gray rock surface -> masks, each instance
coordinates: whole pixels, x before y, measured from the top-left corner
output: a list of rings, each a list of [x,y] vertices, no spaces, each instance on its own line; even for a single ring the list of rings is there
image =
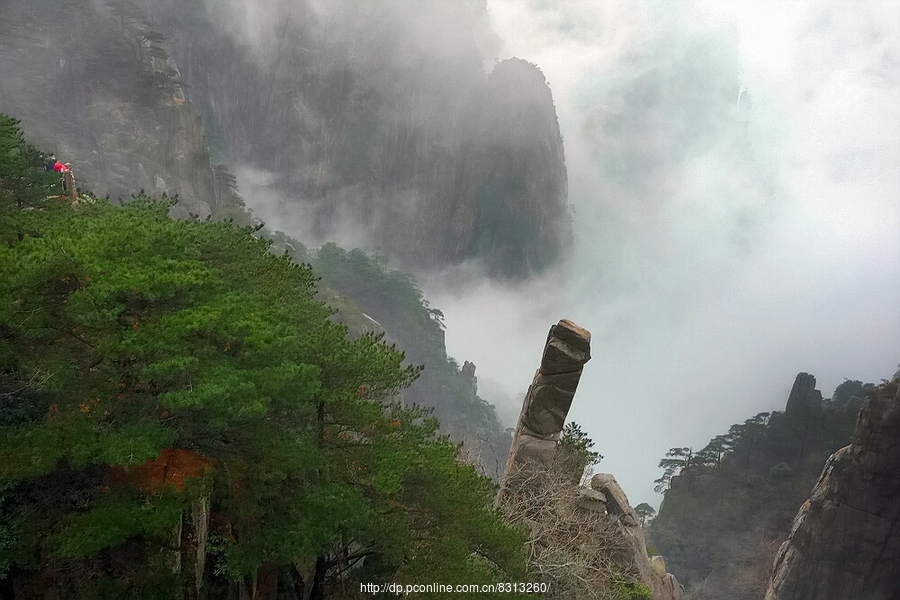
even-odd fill
[[[562,320],[550,328],[540,367],[526,395],[512,442],[506,467],[502,480],[498,501],[508,486],[513,484],[514,474],[530,461],[546,467],[551,464],[561,432],[585,363],[590,359],[590,332],[567,320]]]
[[[528,484],[522,482],[536,467],[552,467],[559,439],[585,363],[590,359],[590,332],[567,320],[562,320],[550,329],[540,367],[526,396],[515,432],[497,500],[498,505]],[[604,559],[614,562],[622,572],[628,573],[653,590],[653,600],[682,600],[682,588],[672,575],[665,573],[665,567],[660,558],[656,566],[662,565],[662,573],[654,573],[639,518],[622,489],[611,474],[597,474],[592,478],[590,486],[577,489],[576,505],[581,514],[594,513],[598,519],[609,519],[618,529],[618,535],[624,543],[613,544],[617,549]]]
[[[681,600],[684,595],[684,590],[677,580],[674,575],[666,572],[666,566],[662,556],[653,556],[650,560],[650,565],[653,594],[653,600]]]
[[[591,489],[602,494],[606,499],[606,514],[618,524],[620,533],[627,542],[628,555],[616,557],[616,562],[628,567],[639,574],[640,581],[645,585],[652,586],[651,577],[650,559],[647,552],[644,533],[639,523],[638,517],[623,490],[611,474],[596,474],[591,480],[590,485]]]
[[[606,506],[607,514],[617,519],[629,528],[638,528],[636,535],[640,540],[641,547],[645,547],[643,533],[639,526],[639,518],[631,506],[625,493],[611,474],[597,474],[591,479],[590,488],[601,493],[607,498]],[[643,549],[644,555],[647,549]]]
[[[805,413],[813,411],[821,410],[822,396],[820,391],[816,389],[816,377],[807,373],[799,373],[796,378],[788,399],[785,412],[789,415]]]
[[[765,600],[895,600],[900,597],[900,400],[897,380],[890,384],[885,384],[866,403],[860,415],[852,443],[830,457],[809,499],[797,515],[789,538],[778,551]]]
[[[521,59],[500,60],[487,77],[483,69],[485,56],[479,54],[468,27],[479,22],[490,28],[487,11],[470,2],[428,2],[410,14],[404,2],[357,3],[331,0],[327,11],[310,1],[257,0],[261,20],[248,33],[226,8],[214,11],[211,4],[137,0],[171,41],[173,56],[188,87],[184,91],[196,105],[230,164],[243,166],[247,172],[267,173],[265,191],[302,211],[314,236],[330,240],[351,226],[367,246],[377,247],[406,268],[420,271],[476,263],[490,275],[521,278],[557,263],[572,244],[563,144],[550,88],[538,67]],[[257,49],[246,44],[247,34],[263,37]],[[249,203],[257,195],[243,184]],[[421,35],[425,31],[452,35]]]
[[[164,192],[180,197],[173,214],[184,218],[192,214],[205,218],[210,214],[214,183],[204,122],[192,103],[184,101],[177,83],[165,75],[166,63],[138,57],[130,48],[142,25],[126,21],[121,28],[117,21],[109,19],[101,3],[62,3],[50,8],[46,2],[6,2],[0,10],[0,111],[19,118],[27,140],[40,150],[55,152],[63,162],[71,162],[79,184],[97,195],[128,198],[141,189],[157,197]],[[46,18],[49,10],[55,18]]]

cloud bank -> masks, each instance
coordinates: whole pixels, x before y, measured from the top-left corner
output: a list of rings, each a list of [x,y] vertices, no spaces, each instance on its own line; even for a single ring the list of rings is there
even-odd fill
[[[479,282],[449,290],[438,276],[423,282],[428,297],[446,313],[448,350],[478,364],[478,376],[521,398],[537,366],[548,326],[566,317],[593,331],[593,360],[587,366],[570,417],[582,423],[606,458],[599,469],[615,474],[634,502],[659,502],[652,490],[659,458],[672,446],[703,446],[713,436],[760,411],[781,410],[796,372],[812,372],[826,397],[845,377],[874,381],[891,376],[900,357],[900,9],[897,3],[753,2],[636,3],[491,0],[488,4],[494,27],[505,43],[501,58],[515,55],[540,65],[553,91],[565,143],[576,234],[576,254],[564,277],[514,288]]]

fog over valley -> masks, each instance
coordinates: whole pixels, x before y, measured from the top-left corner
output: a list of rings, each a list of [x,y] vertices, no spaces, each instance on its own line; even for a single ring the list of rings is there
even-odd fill
[[[489,2],[492,23],[505,44],[502,56],[519,56],[539,64],[553,91],[564,141],[575,232],[575,255],[563,282],[513,288],[484,282],[446,291],[438,279],[427,279],[426,294],[447,315],[449,351],[478,365],[479,381],[490,380],[522,396],[538,361],[546,324],[569,317],[592,332],[592,353],[570,413],[592,435],[605,459],[597,469],[615,474],[633,502],[656,502],[652,488],[660,458],[670,446],[699,446],[756,412],[782,410],[797,372],[813,373],[826,397],[846,378],[877,382],[894,374],[900,353],[900,7],[890,3],[537,3]],[[735,152],[731,119],[747,119],[746,146]],[[749,114],[740,114],[739,90],[753,97]],[[617,131],[612,118],[630,125]]]
[[[900,597],[900,110],[900,1],[856,0],[0,0],[0,598],[348,600],[393,596],[570,600],[883,600]]]
[[[453,70],[481,59],[486,74],[508,57],[524,58],[542,70],[553,98],[563,140],[574,245],[565,262],[520,281],[491,277],[477,255],[445,268],[431,260],[416,263],[417,245],[438,233],[420,230],[408,216],[386,221],[383,215],[444,214],[446,183],[440,176],[430,184],[404,180],[403,154],[384,174],[385,197],[374,196],[350,174],[343,182],[333,166],[321,167],[329,152],[352,152],[362,141],[339,111],[369,110],[369,100],[349,100],[321,123],[341,122],[320,159],[305,144],[321,144],[312,107],[296,103],[280,122],[267,107],[269,128],[297,121],[307,142],[254,154],[239,149],[229,152],[246,205],[271,229],[284,231],[315,247],[327,241],[382,254],[394,265],[414,272],[428,300],[445,314],[449,354],[476,363],[482,397],[499,405],[511,428],[538,361],[548,325],[567,317],[593,333],[593,354],[570,414],[594,439],[605,460],[597,469],[615,474],[635,502],[659,502],[652,490],[659,458],[672,446],[699,446],[755,412],[781,410],[797,372],[813,373],[826,397],[846,378],[877,382],[892,375],[900,358],[900,30],[900,9],[895,3],[769,2],[530,2],[491,0],[473,14],[450,2],[425,2],[413,10],[405,2],[379,1],[358,14],[346,3],[228,2],[211,12],[217,31],[250,51],[249,72],[264,73],[258,83],[275,96],[288,92],[292,58],[283,37],[293,28],[311,40],[328,36],[338,49],[349,43],[356,84],[373,75],[381,95],[397,94],[398,101],[362,114],[388,128],[404,123],[427,140],[460,139],[459,153],[487,110],[474,99],[475,113],[460,108],[456,97],[475,85],[471,69],[457,80]],[[446,87],[445,104],[435,106],[427,96],[405,96],[403,85],[430,65],[446,65],[427,86]],[[495,226],[500,232],[515,227],[510,216],[527,208],[512,208]],[[445,169],[448,155],[437,154],[435,170]]]
[[[552,92],[563,138],[575,245],[571,260],[543,275],[518,284],[485,278],[476,263],[416,273],[428,300],[445,313],[449,354],[476,363],[481,395],[494,404],[511,428],[537,364],[548,324],[567,317],[593,332],[593,360],[587,367],[569,417],[584,425],[606,459],[597,469],[615,474],[635,502],[659,502],[652,490],[659,458],[672,446],[699,446],[755,412],[781,410],[797,372],[813,373],[826,397],[846,378],[877,382],[892,375],[900,358],[900,107],[900,8],[893,3],[775,2],[686,2],[682,3],[530,2],[492,0],[486,4],[488,22],[499,38],[484,44],[486,70],[504,58],[524,58],[540,67]],[[267,186],[274,176],[243,164],[237,171],[246,202],[268,225],[317,243],[307,214]],[[347,247],[377,248],[366,225],[349,216],[326,235]],[[414,31],[424,15],[404,10]],[[440,21],[451,40],[459,26],[452,21]],[[261,27],[253,8],[246,26]],[[429,38],[426,51],[443,48]]]

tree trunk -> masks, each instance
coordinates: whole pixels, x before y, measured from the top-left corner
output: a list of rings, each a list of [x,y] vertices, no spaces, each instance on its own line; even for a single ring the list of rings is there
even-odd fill
[[[324,592],[325,578],[327,567],[327,559],[323,556],[319,556],[316,561],[316,565],[313,579],[312,588],[310,596],[310,600],[324,600],[325,598]]]

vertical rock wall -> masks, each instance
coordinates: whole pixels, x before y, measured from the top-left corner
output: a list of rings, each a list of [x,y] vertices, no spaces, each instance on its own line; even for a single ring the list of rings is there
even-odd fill
[[[284,215],[303,215],[295,235],[377,248],[408,270],[425,271],[472,262],[492,276],[520,279],[545,270],[563,258],[573,243],[563,145],[551,89],[538,66],[519,59],[502,60],[487,77],[478,42],[480,26],[490,27],[485,7],[465,2],[425,2],[411,13],[404,2],[363,3],[333,0],[321,6],[311,1],[258,0],[259,23],[248,24],[237,2],[223,2],[220,10],[211,10],[202,3],[137,0],[171,40],[172,51],[187,85],[186,93],[203,115],[213,147],[221,151],[235,169],[245,172],[242,183],[251,207],[256,195],[278,203]]]
[[[63,162],[71,162],[79,185],[97,194],[126,198],[142,189],[155,198],[164,193],[181,198],[173,216],[209,216],[212,210],[213,179],[204,124],[194,106],[185,100],[177,81],[164,75],[166,61],[139,56],[134,46],[149,26],[137,18],[120,22],[98,3],[33,1],[0,8],[0,111],[19,118],[28,141],[41,150],[55,152]]]
[[[880,388],[866,403],[860,415],[852,443],[834,454],[828,461],[810,497],[797,514],[790,536],[778,552],[765,600],[895,600],[900,597],[900,397],[898,393],[898,380]]]

